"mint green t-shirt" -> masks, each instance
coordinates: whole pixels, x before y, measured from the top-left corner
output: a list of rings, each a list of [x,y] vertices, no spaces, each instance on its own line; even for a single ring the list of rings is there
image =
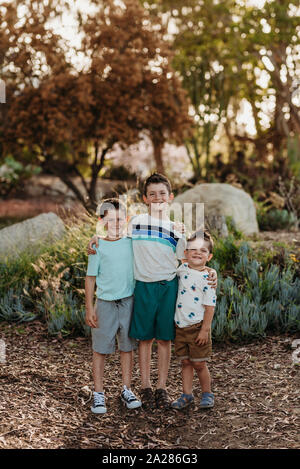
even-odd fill
[[[133,256],[132,239],[125,237],[115,241],[107,241],[99,238],[99,245],[96,249],[97,253],[94,255],[88,255],[88,261],[87,276],[96,276],[96,283],[97,287],[96,294],[97,298],[109,301],[130,297],[133,293],[135,284],[133,266]]]

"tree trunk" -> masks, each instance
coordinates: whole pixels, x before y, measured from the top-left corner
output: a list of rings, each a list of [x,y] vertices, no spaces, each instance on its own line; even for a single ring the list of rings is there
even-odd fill
[[[154,157],[156,165],[156,169],[158,173],[164,174],[165,172],[164,166],[162,158],[162,149],[163,145],[162,142],[155,139],[152,139],[153,149],[154,153]]]

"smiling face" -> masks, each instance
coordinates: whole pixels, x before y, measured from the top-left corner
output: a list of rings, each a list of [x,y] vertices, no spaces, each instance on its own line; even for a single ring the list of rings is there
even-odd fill
[[[101,221],[105,229],[106,229],[107,237],[112,238],[117,238],[122,236],[125,227],[126,221],[126,214],[124,210],[120,209],[121,210],[113,209],[109,209]]]
[[[147,193],[143,197],[144,202],[149,206],[150,211],[151,215],[158,215],[167,210],[169,203],[173,200],[174,196],[173,193],[169,193],[168,189],[164,183],[150,183],[147,188]]]
[[[187,247],[185,251],[185,256],[190,267],[193,268],[200,268],[205,266],[206,264],[213,256],[209,248],[209,243],[199,236],[198,238],[188,242]]]

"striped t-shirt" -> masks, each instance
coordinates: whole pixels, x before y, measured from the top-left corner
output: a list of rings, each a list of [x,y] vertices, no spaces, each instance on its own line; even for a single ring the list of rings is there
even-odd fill
[[[165,220],[156,218],[147,214],[142,214],[133,217],[130,222],[128,228],[128,236],[132,237],[134,258],[134,273],[135,279],[145,282],[150,282],[166,280],[169,281],[175,278],[178,265],[178,259],[184,258],[184,251],[186,244],[185,235],[174,230],[174,223],[170,220]]]

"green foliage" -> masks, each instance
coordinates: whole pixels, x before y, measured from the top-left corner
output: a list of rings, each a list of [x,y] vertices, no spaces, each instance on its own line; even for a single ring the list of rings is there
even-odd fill
[[[33,307],[32,303],[24,293],[25,289],[21,290],[17,290],[9,289],[0,299],[0,320],[12,322],[28,322],[34,320],[38,315],[28,310],[28,306]]]
[[[261,271],[261,265],[254,257],[247,243],[242,243],[239,248],[238,253],[239,260],[234,266],[233,276],[235,276],[236,280],[229,276],[224,279],[219,273],[218,300],[212,326],[214,339],[218,341],[228,340],[246,340],[256,337],[263,337],[267,331],[286,332],[300,331],[300,280],[289,267],[282,272],[277,265],[272,265]]]
[[[67,232],[64,238],[48,248],[39,256],[29,255],[25,253],[14,259],[0,265],[0,295],[2,299],[0,305],[0,320],[12,321],[17,319],[21,322],[27,320],[33,316],[25,316],[25,305],[27,312],[30,301],[31,312],[35,308],[34,317],[40,316],[47,321],[49,334],[56,334],[60,331],[63,335],[72,334],[88,334],[88,329],[84,323],[84,310],[83,306],[84,294],[84,284],[87,262],[87,249],[88,241],[95,232],[95,220],[89,217],[82,223],[74,223],[67,227]],[[19,294],[26,283],[26,296]]]
[[[231,233],[227,238],[223,238],[217,239],[214,247],[213,254],[213,258],[211,262],[210,261],[210,266],[214,268],[219,272],[225,272],[232,271],[232,267],[237,263],[238,259],[238,254],[239,250],[235,240]]]
[[[289,212],[285,209],[278,209],[274,208],[270,210],[257,210],[257,218],[260,229],[264,231],[274,231],[283,229],[287,230],[294,226],[297,221],[295,215]]]
[[[42,170],[38,167],[34,166],[30,164],[24,165],[20,162],[15,160],[12,156],[8,156],[4,159],[4,163],[0,167],[0,196],[5,196],[9,194],[14,188],[20,187],[23,182],[27,179],[36,174],[38,174]]]
[[[264,336],[268,331],[285,332],[300,331],[300,279],[296,276],[293,262],[286,257],[281,257],[279,265],[272,263],[252,249],[246,241],[235,239],[232,233],[227,239],[216,239],[213,258],[209,265],[218,271],[218,300],[212,329],[214,340],[219,341],[229,340],[241,341]],[[66,237],[54,245],[36,258],[24,255],[17,260],[5,265],[0,265],[0,320],[13,321],[29,321],[38,316],[47,323],[49,334],[67,336],[83,335],[87,336],[91,329],[85,325],[84,290],[84,282],[87,264],[86,248],[89,240],[95,231],[95,220],[89,219],[81,223],[68,226]]]
[[[49,289],[43,295],[38,302],[37,305],[38,310],[46,320],[48,327],[48,331],[50,335],[55,335],[60,334],[64,336],[81,334],[88,336],[90,332],[90,328],[85,323],[85,309],[79,298],[74,295],[72,291],[61,292],[57,293]]]
[[[232,234],[233,237],[238,240],[241,240],[243,236],[243,233],[239,230],[238,230],[234,221],[232,217],[230,216],[226,216],[226,222],[228,230],[229,233]]]
[[[220,1],[202,0],[165,0],[140,0],[153,17],[163,14],[167,21],[176,26],[176,30],[173,34],[174,67],[181,74],[183,85],[189,94],[195,118],[195,137],[186,142],[188,152],[196,180],[202,177],[209,178],[212,159],[213,139],[223,123],[230,143],[224,152],[231,163],[232,156],[242,145],[248,155],[250,148],[246,143],[245,136],[235,127],[238,110],[243,100],[247,100],[252,109],[256,133],[255,137],[249,139],[255,147],[255,160],[260,161],[266,166],[266,144],[273,146],[274,161],[269,166],[275,173],[281,145],[287,153],[295,175],[299,176],[299,140],[297,143],[299,124],[299,108],[293,101],[293,93],[297,92],[297,80],[294,72],[297,68],[297,50],[299,46],[299,0],[266,1],[257,7],[256,2],[224,0]],[[262,109],[271,96],[277,105],[265,111]],[[256,183],[256,179],[245,170],[244,177]],[[283,83],[281,77],[282,70],[286,71],[288,79]],[[288,101],[290,115],[296,117],[286,118],[286,105]],[[264,123],[266,117],[270,121],[267,129]],[[249,169],[254,170],[249,157]],[[257,80],[260,75],[266,79]],[[267,181],[263,181],[262,190]]]
[[[6,292],[10,289],[14,291],[19,291],[22,287],[25,283],[27,286],[27,290],[31,291],[33,287],[37,284],[39,279],[38,275],[35,271],[32,264],[35,259],[34,254],[29,254],[26,252],[15,258],[8,258],[5,263],[0,261],[0,297],[5,296]]]

